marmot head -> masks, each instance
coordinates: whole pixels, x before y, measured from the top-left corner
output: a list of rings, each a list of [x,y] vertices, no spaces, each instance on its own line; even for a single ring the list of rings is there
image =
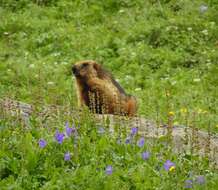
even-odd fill
[[[107,71],[99,64],[94,61],[90,60],[84,60],[86,61],[81,61],[74,64],[72,68],[72,71],[75,77],[81,81],[85,82],[87,80],[91,78],[96,78],[94,77],[107,81],[111,81],[116,88],[121,92],[119,93],[126,94],[124,90],[114,79],[111,74]]]
[[[72,71],[75,77],[79,79],[86,79],[92,77],[98,77],[98,74],[101,66],[94,61],[90,60],[84,60],[86,61],[81,61],[74,64],[72,68]]]
[[[92,60],[84,60],[86,61],[81,61],[74,64],[72,68],[72,71],[74,75],[77,79],[83,79],[85,80],[90,78],[91,77],[97,77],[102,79],[111,78],[111,75],[99,64]]]

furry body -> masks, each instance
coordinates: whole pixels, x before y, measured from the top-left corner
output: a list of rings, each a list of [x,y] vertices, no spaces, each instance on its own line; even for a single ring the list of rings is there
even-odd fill
[[[122,87],[114,80],[110,73],[104,70],[101,65],[98,64],[94,61],[90,61],[89,60],[85,61],[77,62],[72,69],[73,73],[76,78],[77,93],[79,102],[79,106],[87,105],[91,111],[95,113],[113,114],[133,116],[136,114],[137,106],[135,97],[130,95],[126,94]]]

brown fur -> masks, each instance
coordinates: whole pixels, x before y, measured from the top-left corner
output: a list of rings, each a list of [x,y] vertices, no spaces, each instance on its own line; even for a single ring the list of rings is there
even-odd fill
[[[77,94],[78,94],[79,106],[87,105],[89,109],[95,113],[113,114],[133,116],[136,114],[137,107],[136,103],[136,99],[132,96],[127,94],[123,89],[113,78],[111,74],[103,69],[101,65],[98,64],[94,61],[89,60],[85,61],[77,62],[72,69],[73,73],[76,78]]]

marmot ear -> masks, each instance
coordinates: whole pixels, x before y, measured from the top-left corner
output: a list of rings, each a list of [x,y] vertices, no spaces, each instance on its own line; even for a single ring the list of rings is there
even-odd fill
[[[101,65],[100,65],[95,62],[94,62],[93,66],[94,68],[97,72],[101,70]]]

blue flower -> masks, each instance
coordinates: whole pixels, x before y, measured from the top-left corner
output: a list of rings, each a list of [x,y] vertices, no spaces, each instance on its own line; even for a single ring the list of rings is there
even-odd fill
[[[197,176],[196,179],[196,183],[201,185],[205,184],[205,177],[201,175],[199,176]]]
[[[145,140],[142,136],[138,141],[137,145],[140,147],[143,147],[145,143]]]
[[[149,159],[150,155],[150,153],[146,151],[147,152],[143,152],[142,155],[142,159],[145,160]]]
[[[131,130],[131,134],[133,137],[136,133],[137,135],[138,129],[137,127],[133,127]]]
[[[65,130],[66,132],[66,134],[69,138],[72,134],[73,133],[77,132],[76,131],[76,129],[73,124],[72,128],[69,127],[69,123],[67,121],[65,125],[66,126]]]
[[[189,179],[185,181],[185,188],[192,188],[193,186],[193,181]]]
[[[130,144],[131,142],[131,137],[127,137],[125,141],[126,144]]]
[[[42,148],[44,148],[47,144],[47,143],[44,139],[40,139],[38,142],[39,146]]]
[[[164,164],[164,169],[167,171],[173,171],[175,168],[175,164],[169,160],[167,160]]]
[[[69,161],[71,158],[70,152],[66,152],[68,153],[65,153],[64,158],[65,161]]]
[[[105,172],[107,175],[111,175],[113,172],[113,167],[110,165],[109,164],[106,168]]]
[[[98,130],[99,135],[100,134],[104,134],[105,133],[105,129],[103,127],[99,127]]]
[[[63,144],[62,143],[64,139],[65,134],[64,136],[64,134],[59,132],[60,131],[56,131],[55,138],[56,140],[59,144]]]

